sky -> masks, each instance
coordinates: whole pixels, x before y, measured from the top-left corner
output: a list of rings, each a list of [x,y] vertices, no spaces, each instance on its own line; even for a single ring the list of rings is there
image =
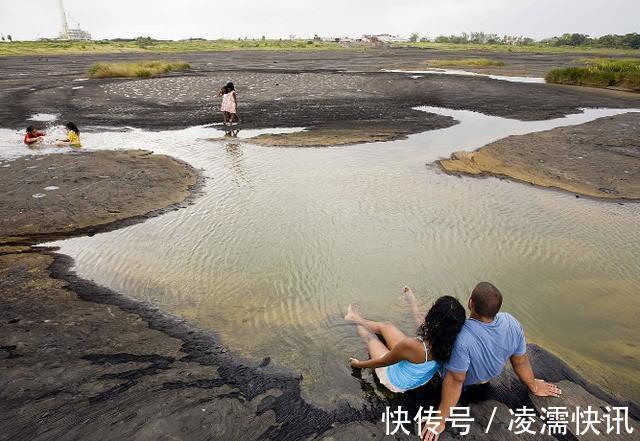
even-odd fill
[[[317,34],[324,37],[351,36],[384,33],[406,36],[414,32],[431,37],[444,34],[458,34],[464,31],[481,31],[489,33],[530,36],[537,39],[574,32],[598,36],[610,33],[640,32],[640,0],[429,0],[277,0],[273,1],[263,0],[65,0],[64,3],[70,27],[80,26],[91,33],[94,39],[145,36],[163,39],[178,39],[196,37],[211,39],[248,37],[289,38],[292,34],[299,38],[307,38]],[[0,34],[12,36],[14,40],[30,40],[47,37],[56,37],[62,26],[57,0],[0,0]]]

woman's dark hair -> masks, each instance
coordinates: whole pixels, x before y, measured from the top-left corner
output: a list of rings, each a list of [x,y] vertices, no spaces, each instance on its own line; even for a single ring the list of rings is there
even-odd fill
[[[77,134],[78,134],[79,136],[80,132],[76,124],[72,122],[67,122],[66,127],[69,130],[73,131]]]
[[[465,322],[466,316],[465,309],[457,299],[451,296],[442,296],[436,300],[434,304],[427,313],[423,324],[419,326],[417,333],[424,338],[425,342],[430,345],[430,350],[433,359],[440,361],[445,361],[449,359],[457,336]]]
[[[26,132],[28,133],[31,133],[35,128],[34,126],[29,126],[26,128]]]
[[[227,93],[228,93],[235,90],[234,85],[232,82],[228,82],[225,87]]]

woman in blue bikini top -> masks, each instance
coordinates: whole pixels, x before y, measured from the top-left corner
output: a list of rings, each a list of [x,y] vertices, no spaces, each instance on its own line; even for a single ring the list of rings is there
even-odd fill
[[[439,369],[441,363],[449,359],[456,338],[466,319],[465,309],[458,300],[450,296],[443,296],[437,299],[423,318],[418,311],[416,298],[410,288],[404,287],[403,296],[410,306],[418,326],[417,337],[409,337],[391,323],[368,320],[362,317],[356,304],[350,304],[345,319],[357,324],[358,332],[367,345],[371,359],[363,361],[351,357],[351,367],[356,368],[374,368],[381,383],[391,391],[401,393],[421,386],[427,383]],[[385,344],[376,336],[381,334]]]

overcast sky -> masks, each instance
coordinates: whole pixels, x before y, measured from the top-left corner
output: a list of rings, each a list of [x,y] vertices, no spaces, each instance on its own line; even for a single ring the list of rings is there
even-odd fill
[[[278,0],[274,1],[262,0],[64,0],[70,27],[79,25],[97,38],[151,36],[155,38],[177,39],[193,37],[215,38],[260,37],[287,38],[292,34],[304,39],[317,33],[323,36],[360,36],[367,33],[387,33],[405,35],[415,32],[432,37],[442,34],[460,33],[464,31],[482,31],[490,33],[531,36],[537,39],[569,32],[585,33],[594,36],[612,33],[640,32],[640,0],[429,0]],[[0,34],[10,34],[17,40],[56,36],[61,28],[58,0],[0,0]]]

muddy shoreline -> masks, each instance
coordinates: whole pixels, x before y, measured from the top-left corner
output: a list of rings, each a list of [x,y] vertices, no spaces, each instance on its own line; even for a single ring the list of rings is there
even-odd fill
[[[46,155],[33,155],[1,161],[3,173],[1,179],[3,186],[2,205],[0,209],[0,245],[31,244],[77,235],[90,235],[119,228],[188,204],[199,193],[203,178],[189,165],[176,159],[142,150],[103,151],[63,153]]]
[[[438,161],[439,166],[447,173],[458,175],[502,177],[543,187],[554,188],[593,198],[616,201],[640,201],[640,112],[634,112],[595,120],[578,126],[556,128],[548,131],[508,137],[487,145],[473,152],[456,152],[448,159]]]
[[[240,113],[245,128],[304,127],[311,129],[379,129],[390,123],[394,131],[406,135],[453,124],[447,117],[410,110],[414,106],[427,105],[477,111],[487,114],[523,120],[541,120],[578,112],[580,107],[640,107],[640,96],[620,92],[553,85],[514,83],[479,77],[426,75],[415,78],[407,74],[382,72],[383,69],[410,69],[427,60],[488,55],[480,51],[456,52],[404,49],[382,49],[366,51],[276,52],[243,51],[222,53],[69,55],[50,57],[0,57],[0,98],[6,104],[0,108],[0,127],[21,128],[31,113],[40,112],[61,114],[61,120],[76,120],[80,126],[130,126],[153,130],[172,129],[220,122],[218,91],[221,84],[233,79],[238,92]],[[183,59],[192,65],[191,71],[149,79],[112,79],[86,80],[86,73],[92,62],[154,58]],[[536,74],[553,66],[571,65],[576,55],[492,54],[506,61],[519,73]]]
[[[29,124],[28,117],[35,112],[59,114],[58,123],[71,119],[90,132],[104,127],[135,127],[150,130],[168,130],[209,124],[214,138],[222,135],[214,126],[221,123],[216,94],[221,84],[233,79],[237,87],[243,129],[304,127],[304,132],[257,136],[248,142],[267,146],[320,147],[403,139],[412,134],[449,127],[457,123],[452,118],[412,109],[423,105],[475,111],[490,115],[528,121],[555,118],[580,112],[580,108],[640,108],[640,95],[609,90],[547,84],[516,83],[481,77],[442,75],[418,75],[384,72],[384,69],[417,69],[429,60],[451,60],[474,57],[486,57],[504,61],[506,66],[492,69],[491,73],[507,75],[541,75],[551,68],[576,65],[576,54],[489,53],[481,51],[440,51],[403,48],[360,51],[280,52],[247,51],[170,54],[105,54],[17,57],[0,57],[0,99],[6,104],[0,107],[0,127],[16,129]],[[192,66],[190,71],[148,79],[86,79],[86,73],[92,62],[145,59],[187,60]],[[562,153],[545,148],[547,157],[542,172],[548,174],[563,165]],[[571,190],[581,194],[593,194],[581,191],[581,186],[595,177],[589,168],[580,171]],[[608,160],[610,152],[598,148],[590,150],[593,157]],[[615,172],[606,178],[610,180],[618,176]],[[622,192],[618,198],[629,198]],[[489,72],[485,69],[474,69],[479,72]]]

